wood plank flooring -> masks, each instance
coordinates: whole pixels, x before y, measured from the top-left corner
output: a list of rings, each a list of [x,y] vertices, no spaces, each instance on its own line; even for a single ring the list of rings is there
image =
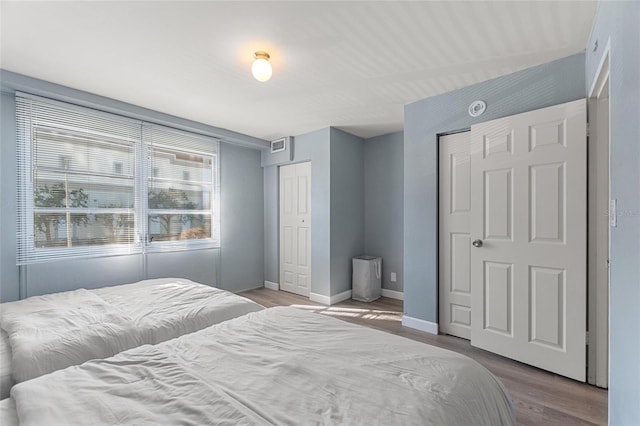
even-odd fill
[[[482,364],[500,379],[508,391],[515,405],[518,425],[607,425],[607,391],[599,388],[574,381],[503,357],[471,346],[467,340],[447,335],[433,335],[401,326],[403,302],[398,300],[382,298],[370,303],[349,300],[329,307],[312,302],[307,298],[282,291],[276,291],[265,289],[254,289],[240,294],[267,307],[287,305],[293,305],[362,325],[388,332],[464,354]]]

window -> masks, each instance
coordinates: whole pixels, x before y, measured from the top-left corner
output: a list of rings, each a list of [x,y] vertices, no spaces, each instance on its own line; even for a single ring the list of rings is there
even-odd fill
[[[143,138],[147,147],[148,166],[152,172],[147,180],[146,217],[149,239],[151,243],[165,242],[164,248],[182,244],[187,240],[219,240],[213,212],[218,211],[217,200],[217,153],[210,149],[211,141],[196,135],[182,132],[155,125],[145,125]]]
[[[114,173],[117,174],[123,174],[123,163],[121,162],[114,162],[113,169],[114,167]]]
[[[18,264],[74,257],[88,257],[219,246],[218,155],[218,143],[215,139],[98,111],[20,93],[17,97],[18,161]]]

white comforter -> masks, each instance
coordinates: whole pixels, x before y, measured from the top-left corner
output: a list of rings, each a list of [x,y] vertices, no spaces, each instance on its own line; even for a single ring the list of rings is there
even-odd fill
[[[147,345],[123,352],[109,359],[92,361],[16,385],[12,390],[20,423],[24,425],[46,425],[185,424],[193,425],[216,424],[240,425],[247,424],[470,425],[514,425],[514,417],[509,398],[498,380],[482,366],[463,355],[317,314],[287,307],[263,310],[154,346]]]
[[[262,309],[260,305],[238,295],[183,279],[155,279],[132,284],[93,290],[79,290],[29,298],[21,301],[1,304],[1,326],[8,334],[12,357],[11,368],[13,379],[20,382],[93,359],[106,358],[127,349],[150,343],[158,343],[244,314]]]
[[[8,335],[4,330],[0,329],[0,399],[4,399],[9,396],[9,392],[14,383],[14,382],[11,376],[11,350]]]

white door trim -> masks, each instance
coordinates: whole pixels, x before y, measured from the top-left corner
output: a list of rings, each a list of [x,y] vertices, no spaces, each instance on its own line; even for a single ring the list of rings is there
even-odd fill
[[[609,225],[608,214],[603,217],[609,210],[610,186],[609,159],[610,135],[610,67],[611,57],[610,40],[608,40],[603,52],[594,81],[590,89],[588,106],[589,110],[589,214],[588,287],[589,301],[588,312],[589,344],[588,353],[588,383],[601,387],[608,387],[609,313],[609,269],[607,261],[609,257]],[[602,180],[606,176],[606,182],[604,186]]]

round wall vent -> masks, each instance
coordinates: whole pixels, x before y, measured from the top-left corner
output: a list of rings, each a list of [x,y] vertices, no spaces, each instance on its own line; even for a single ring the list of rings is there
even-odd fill
[[[477,117],[481,115],[485,112],[486,108],[486,104],[484,101],[480,100],[476,100],[469,105],[468,112],[471,117]]]

